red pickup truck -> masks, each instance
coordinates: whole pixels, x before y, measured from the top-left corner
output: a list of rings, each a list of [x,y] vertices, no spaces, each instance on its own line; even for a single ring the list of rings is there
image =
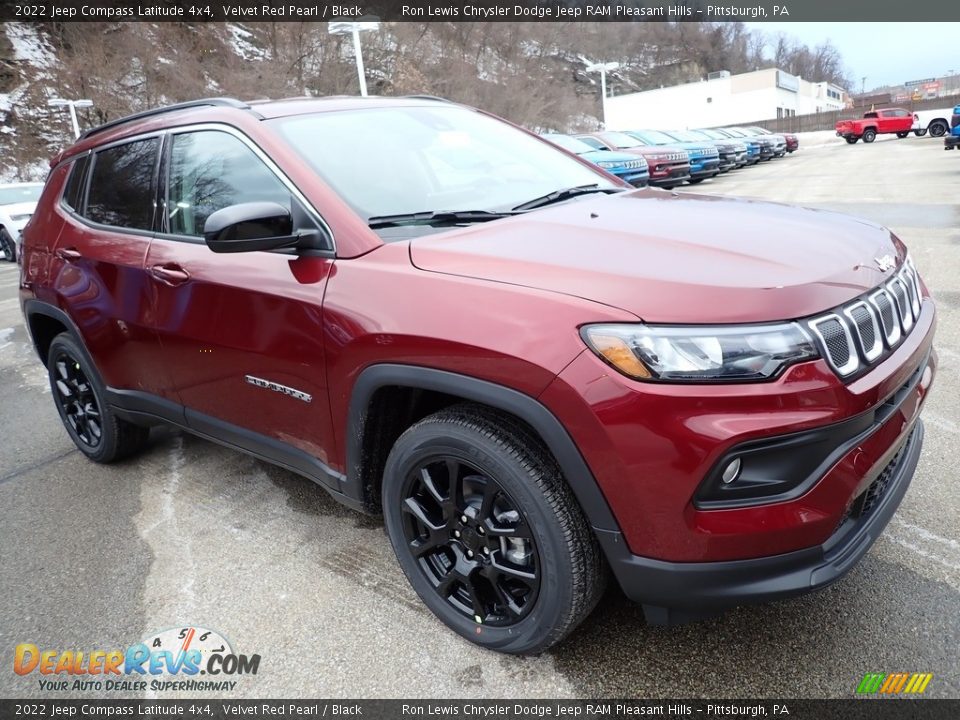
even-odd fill
[[[900,108],[890,108],[867,112],[862,119],[842,120],[836,123],[835,129],[838,136],[844,137],[849,144],[855,144],[861,137],[864,143],[872,143],[878,134],[891,134],[896,133],[898,137],[903,138],[907,137],[913,124],[914,116],[910,111]]]

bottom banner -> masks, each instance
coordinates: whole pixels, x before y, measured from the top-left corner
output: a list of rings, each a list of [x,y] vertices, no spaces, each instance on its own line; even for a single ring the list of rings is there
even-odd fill
[[[0,719],[16,718],[229,718],[248,717],[314,719],[370,718],[396,720],[435,720],[452,717],[473,720],[526,720],[548,718],[591,718],[604,719],[657,717],[680,718],[782,718],[820,720],[900,720],[955,720],[960,717],[960,700],[891,699],[887,700],[724,700],[720,701],[676,700],[358,700],[0,700]]]

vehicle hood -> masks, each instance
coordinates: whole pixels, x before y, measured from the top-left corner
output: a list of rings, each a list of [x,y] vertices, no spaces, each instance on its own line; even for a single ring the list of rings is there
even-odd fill
[[[713,155],[717,154],[717,146],[713,144],[694,142],[679,142],[676,144],[684,149],[693,157],[698,157],[704,155]]]
[[[799,318],[830,309],[881,283],[890,273],[881,272],[875,259],[889,254],[902,261],[906,249],[888,230],[867,221],[832,212],[750,200],[671,193],[656,190],[587,197],[519,216],[415,239],[410,246],[411,262],[422,270],[512,284],[576,296],[625,310],[648,322],[701,323],[760,322]]]
[[[26,223],[27,219],[18,220],[16,221],[12,220],[13,216],[31,214],[36,210],[37,201],[31,201],[27,202],[15,203],[0,206],[0,218],[9,219],[9,224],[19,231]]]
[[[686,160],[689,154],[683,146],[679,144],[673,144],[671,145],[646,145],[623,149],[622,152],[630,152],[640,154],[649,158],[651,156],[663,156],[677,154],[682,154]]]
[[[581,157],[595,164],[600,162],[629,163],[638,161],[638,156],[623,152],[599,150],[581,153]]]

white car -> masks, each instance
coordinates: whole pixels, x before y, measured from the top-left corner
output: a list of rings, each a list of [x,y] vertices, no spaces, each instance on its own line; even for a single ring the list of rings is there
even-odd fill
[[[22,229],[34,212],[43,187],[43,183],[17,183],[0,185],[0,252],[5,260],[16,262],[17,250],[16,243]]]
[[[914,112],[914,121],[912,130],[916,136],[923,136],[929,131],[930,135],[934,137],[941,137],[950,131],[950,121],[953,111],[952,107],[937,109],[920,111]]]

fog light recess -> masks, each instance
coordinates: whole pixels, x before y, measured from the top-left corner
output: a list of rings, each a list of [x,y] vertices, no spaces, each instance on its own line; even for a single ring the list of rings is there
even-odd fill
[[[740,458],[736,458],[725,467],[722,474],[722,481],[724,485],[728,485],[736,480],[740,473],[742,463],[741,462]]]

